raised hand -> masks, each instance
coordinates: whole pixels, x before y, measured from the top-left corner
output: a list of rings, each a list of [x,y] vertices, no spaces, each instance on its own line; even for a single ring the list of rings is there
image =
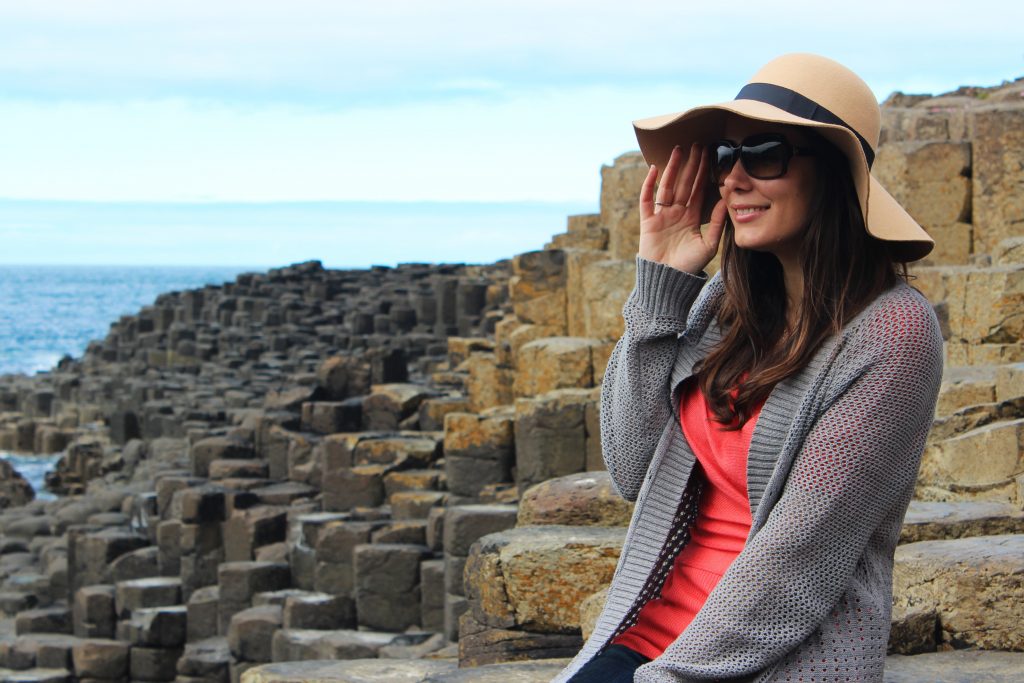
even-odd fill
[[[642,186],[639,205],[641,219],[639,256],[658,262],[692,274],[700,273],[717,253],[727,213],[725,203],[719,199],[712,212],[710,222],[702,233],[701,218],[706,184],[709,180],[707,150],[695,143],[691,148],[684,167],[682,162],[683,152],[678,146],[673,149],[657,189],[657,200],[654,193],[659,170],[652,165]]]

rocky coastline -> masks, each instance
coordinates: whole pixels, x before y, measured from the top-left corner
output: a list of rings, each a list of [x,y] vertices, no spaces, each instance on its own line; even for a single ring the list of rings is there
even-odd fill
[[[541,249],[490,265],[413,265],[340,271],[312,262],[242,276],[225,285],[165,294],[136,314],[122,317],[78,359],[65,359],[48,374],[0,377],[0,451],[64,454],[47,483],[58,500],[34,501],[16,474],[0,467],[0,681],[172,681],[196,683],[547,681],[579,647],[594,620],[619,555],[631,509],[612,490],[600,457],[597,399],[604,365],[621,330],[620,307],[632,286],[638,227],[634,197],[647,168],[638,154],[629,152],[602,169],[600,214],[568,217],[567,230]],[[912,269],[913,282],[937,307],[946,341],[946,370],[934,426],[896,560],[893,625],[886,681],[1014,681],[1024,664],[1024,345],[1024,80],[992,88],[966,88],[938,97],[895,94],[883,106],[883,137],[874,173],[937,239],[935,254]]]

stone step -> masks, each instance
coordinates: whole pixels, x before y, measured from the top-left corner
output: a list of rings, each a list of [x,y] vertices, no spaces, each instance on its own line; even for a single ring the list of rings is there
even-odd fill
[[[310,660],[356,660],[377,657],[383,648],[398,645],[415,645],[425,641],[432,635],[428,633],[390,633],[367,630],[356,630],[350,629],[329,631],[301,629],[279,629],[272,636],[272,658],[274,662],[290,662]]]
[[[475,668],[465,668],[429,676],[421,683],[547,683],[569,663],[570,659],[547,659],[541,660],[488,665]]]
[[[459,670],[454,662],[439,660],[417,660],[405,661],[368,659],[345,661],[309,661],[269,664],[250,669],[242,675],[241,683],[299,683],[312,680],[331,683],[546,683],[568,663],[567,659],[498,664]],[[892,655],[887,658],[884,683],[919,683],[923,681],[941,681],[945,683],[1002,683],[1019,680],[1020,671],[1024,670],[1024,652],[960,650],[910,656]]]
[[[300,683],[313,680],[323,683],[547,683],[567,665],[568,659],[542,660],[499,664],[459,669],[453,660],[396,660],[362,659],[343,662],[329,661],[308,661],[271,664],[250,669],[243,674],[240,683]]]
[[[940,681],[944,683],[1007,683],[1020,680],[1024,671],[1024,652],[957,650],[956,651],[929,653],[911,656],[891,655],[886,660],[884,683],[920,683],[924,681]]]
[[[931,301],[945,302],[950,343],[954,346],[948,349],[951,365],[970,365],[997,362],[1020,362],[1020,357],[1000,361],[1000,358],[958,357],[953,349],[959,345],[984,344],[1019,346],[1024,332],[1024,316],[1020,310],[1024,281],[1024,265],[1010,264],[998,266],[942,266],[914,268],[915,284]]]
[[[580,603],[610,583],[625,536],[625,528],[546,525],[516,528],[484,536],[472,546],[464,571],[466,595],[469,611],[461,616],[459,629],[460,661],[471,666],[526,659],[562,657],[580,648]]]
[[[71,673],[65,669],[50,669],[36,668],[19,671],[0,668],[0,681],[7,683],[70,683],[73,679]]]
[[[974,647],[997,650],[1024,650],[1024,627],[1021,620],[1020,607],[1024,602],[1024,533],[945,540],[925,541],[898,546],[895,555],[894,580],[894,603],[897,609],[933,610],[938,616],[940,646],[947,645],[958,648]]]
[[[933,498],[942,495],[941,490],[950,491],[950,499],[974,499],[999,501],[1019,504],[1024,476],[1024,418],[994,422],[927,446],[924,452],[918,481],[919,497]]]
[[[999,366],[983,365],[981,366],[945,367],[936,408],[936,415],[941,416],[949,415],[969,406],[995,402],[998,372]]]
[[[419,683],[428,677],[454,671],[458,667],[454,661],[429,660],[398,660],[361,659],[342,662],[332,660],[317,660],[269,664],[250,669],[241,676],[241,683],[304,683],[308,681],[316,681],[320,683]]]
[[[991,535],[1024,533],[1024,511],[1006,503],[978,501],[941,502],[911,501],[900,536],[900,544],[924,541],[951,539]]]

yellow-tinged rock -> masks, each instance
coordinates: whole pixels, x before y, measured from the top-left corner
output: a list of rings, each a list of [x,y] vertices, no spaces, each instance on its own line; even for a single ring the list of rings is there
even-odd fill
[[[892,143],[880,146],[872,170],[876,178],[925,229],[969,220],[971,209],[971,147],[969,143],[929,141]]]
[[[608,472],[586,472],[563,476],[540,483],[526,490],[521,497],[518,513],[517,526],[556,524],[579,526],[627,526],[632,515],[633,504],[624,500],[614,489]]]
[[[533,298],[527,299],[513,304],[514,313],[523,322],[550,327],[562,335],[567,327],[567,298],[565,289],[560,289],[555,291],[541,294]]]
[[[926,258],[928,263],[939,265],[963,265],[969,263],[973,254],[973,225],[965,222],[955,222],[946,224],[932,225],[927,227],[927,232],[935,240],[935,246]]]
[[[508,330],[507,340],[508,344],[508,362],[503,364],[514,368],[518,362],[519,350],[526,344],[541,338],[559,336],[559,332],[556,328],[540,325],[524,324],[516,318],[513,319],[517,321],[516,326]]]
[[[922,542],[899,546],[895,554],[894,581],[894,604],[902,608],[932,608],[938,613],[942,641],[959,648],[968,647],[998,650],[1024,650],[1024,623],[1020,617],[1024,599],[1024,535],[1017,534]]]
[[[353,660],[320,660],[266,664],[249,669],[241,675],[241,683],[418,683],[428,676],[438,675],[456,670],[458,665],[454,661],[379,659]]]
[[[649,167],[639,152],[629,152],[616,158],[611,166],[603,166],[601,170],[602,181],[600,202],[601,210],[601,224],[608,228],[609,234],[608,250],[613,258],[632,260],[637,252],[639,243],[639,221],[638,202],[640,189]]]
[[[944,375],[936,407],[936,415],[949,415],[965,407],[995,402],[996,398],[996,368],[992,366],[979,366],[977,367],[951,367]]]
[[[580,312],[581,320],[580,327],[584,336],[607,340],[616,340],[621,336],[624,326],[622,316],[623,305],[634,287],[636,275],[635,259],[628,260],[607,260],[590,263],[583,266],[582,273]]]
[[[1024,183],[1024,107],[1017,103],[978,107],[973,114],[973,213],[975,252],[991,254],[1003,239],[1021,236],[1021,227],[1024,223],[1024,192],[1020,191]]]
[[[999,367],[997,372],[996,389],[996,397],[998,401],[1005,401],[1024,396],[1024,363],[1016,363],[1009,365],[1004,365]]]
[[[594,385],[592,348],[599,343],[594,339],[570,337],[549,337],[536,340],[524,345],[519,351],[516,375],[513,386],[514,396],[519,397],[528,397],[563,388],[586,388]]]
[[[518,528],[483,537],[472,547],[465,574],[467,593],[475,614],[481,610],[484,616],[502,622],[489,624],[507,629],[510,617],[514,625],[533,631],[549,633],[573,633],[580,628],[579,606],[583,599],[610,584],[625,535],[625,528],[540,526]]]
[[[608,255],[607,251],[591,250],[566,250],[567,281],[567,333],[571,336],[585,337],[592,336],[586,330],[585,303],[589,300],[584,282],[584,270],[593,263],[608,260]],[[606,301],[607,306],[614,302]]]
[[[483,411],[479,414],[467,413],[451,413],[445,416],[444,451],[446,455],[459,454],[480,455],[499,450],[511,449],[513,442],[513,431],[515,416],[514,406],[508,405]]]
[[[583,640],[588,639],[593,632],[598,619],[607,599],[608,588],[606,587],[583,600],[580,606],[580,622]]]
[[[468,374],[466,385],[469,409],[476,412],[511,403],[513,399],[513,371],[509,368],[499,364],[497,356],[493,353],[485,353],[477,352],[471,354],[466,363]]]
[[[474,352],[489,352],[494,350],[494,342],[486,338],[468,337],[448,337],[448,355],[450,367],[456,368]]]
[[[920,483],[935,485],[977,486],[998,484],[1009,481],[1024,472],[1024,418],[1012,421],[998,422],[980,427],[964,434],[929,445],[924,452],[919,478]]]
[[[944,302],[947,308],[950,343],[1019,345],[1024,339],[1024,264],[981,268],[972,266],[919,267],[914,269],[915,285],[932,302]]]

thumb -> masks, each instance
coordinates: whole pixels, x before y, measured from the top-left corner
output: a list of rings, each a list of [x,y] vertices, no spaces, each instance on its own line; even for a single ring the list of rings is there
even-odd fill
[[[727,216],[727,209],[725,201],[720,199],[713,208],[705,235],[705,239],[709,246],[713,246],[717,253]]]

